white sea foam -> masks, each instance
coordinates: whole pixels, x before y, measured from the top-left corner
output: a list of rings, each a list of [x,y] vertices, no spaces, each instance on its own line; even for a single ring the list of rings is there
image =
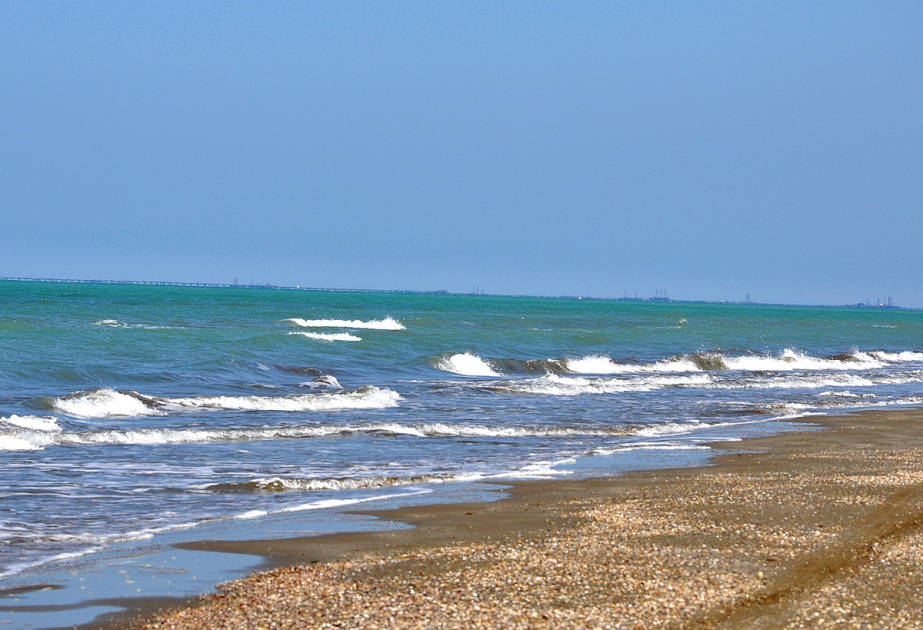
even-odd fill
[[[838,358],[831,359],[814,357],[800,353],[792,349],[786,349],[780,356],[753,356],[723,357],[723,362],[729,370],[754,371],[808,371],[831,370],[859,370],[879,368],[883,366],[883,362],[865,353],[854,352],[849,359],[845,360]]]
[[[832,374],[830,375],[817,375],[805,376],[799,375],[783,377],[758,377],[734,383],[723,383],[715,387],[719,389],[816,389],[830,387],[873,387],[879,379],[874,379],[856,374]]]
[[[328,375],[322,375],[310,381],[304,382],[299,384],[300,387],[311,388],[324,388],[342,390],[343,388],[335,377]]]
[[[806,403],[785,403],[779,406],[789,414],[774,419],[784,419],[809,415],[826,415],[819,411],[808,411],[812,410],[836,410],[859,409],[870,409],[874,408],[919,405],[923,403],[923,397],[917,396],[904,396],[885,400],[870,400],[865,397],[847,397],[840,399],[826,397],[822,402],[812,404]]]
[[[160,414],[157,408],[144,402],[140,396],[115,390],[110,388],[102,388],[93,390],[79,392],[66,396],[55,398],[52,403],[52,409],[73,417],[84,418],[110,418],[148,416]]]
[[[409,492],[405,491],[397,494],[384,494],[372,497],[359,498],[355,499],[330,499],[312,502],[294,506],[290,506],[280,509],[275,513],[285,513],[324,509],[328,509],[373,501],[378,501],[430,493],[432,490],[424,489]]]
[[[882,351],[876,351],[868,353],[874,358],[891,363],[908,362],[923,362],[923,352],[909,351],[905,351],[893,353]]]
[[[29,432],[18,432],[0,431],[0,451],[31,451],[44,449],[46,444],[40,443],[44,440],[34,440]]]
[[[362,340],[361,337],[348,333],[319,333],[299,331],[293,331],[288,333],[290,335],[299,335],[310,339],[329,342],[338,341],[348,341],[357,342]]]
[[[653,372],[657,373],[686,372],[693,372],[700,371],[699,367],[692,361],[686,357],[681,357],[644,364],[631,364],[617,363],[607,356],[592,355],[577,359],[565,359],[562,364],[570,372],[581,374],[615,374],[644,373]]]
[[[642,437],[654,437],[689,433],[696,430],[715,425],[711,425],[698,421],[692,421],[688,422],[669,422],[647,426],[635,430],[634,435]]]
[[[203,489],[216,491],[227,490],[237,492],[249,490],[267,492],[298,491],[350,490],[373,489],[386,487],[432,483],[440,483],[454,479],[453,475],[426,475],[413,477],[393,477],[379,476],[352,478],[286,478],[280,477],[258,478],[248,482],[227,484],[210,484]]]
[[[471,482],[502,479],[549,479],[572,474],[573,471],[559,469],[558,466],[575,463],[575,459],[571,457],[566,457],[556,460],[535,461],[525,465],[518,469],[496,473],[485,473],[475,472],[458,474],[451,481],[464,482]]]
[[[573,427],[492,427],[480,425],[453,425],[440,423],[412,425],[393,423],[375,423],[363,425],[316,425],[268,427],[253,429],[170,429],[104,430],[56,433],[20,430],[0,433],[0,450],[38,450],[52,446],[109,445],[154,445],[223,442],[252,442],[285,439],[303,439],[355,435],[407,436],[421,438],[440,438],[463,437],[471,438],[512,437],[543,437],[622,436],[636,432],[627,428]]]
[[[858,371],[876,369],[892,364],[906,362],[923,362],[923,352],[907,351],[890,353],[882,351],[862,352],[858,351],[830,358],[820,358],[787,349],[777,355],[749,355],[729,356],[721,352],[711,352],[677,356],[647,363],[623,363],[603,355],[588,355],[581,358],[573,358],[538,360],[486,359],[469,352],[434,359],[434,366],[442,370],[468,376],[500,376],[504,373],[535,372],[542,368],[549,373],[561,372],[590,375],[678,374],[701,372],[717,372],[726,371],[749,372],[838,371]]]
[[[386,388],[365,387],[354,390],[330,393],[307,394],[275,397],[255,396],[206,396],[183,398],[157,399],[168,409],[186,409],[190,408],[220,410],[256,411],[281,411],[285,412],[360,409],[378,409],[396,407],[401,398],[396,392]]]
[[[711,450],[710,447],[699,444],[692,444],[661,442],[654,443],[646,442],[644,443],[631,443],[611,448],[602,448],[596,449],[591,453],[594,455],[606,456],[626,452],[641,450],[667,450],[671,451],[684,450]]]
[[[472,353],[467,352],[440,358],[435,361],[435,368],[446,371],[465,376],[501,376],[489,363],[480,357]]]
[[[412,432],[422,437],[559,437],[586,436],[611,436],[624,435],[629,432],[623,428],[608,429],[594,428],[538,427],[466,425],[455,425],[443,423],[432,423],[403,428],[405,431]],[[380,425],[396,432],[400,432],[399,425]]]
[[[136,392],[123,392],[107,388],[80,392],[51,400],[51,405],[54,410],[79,418],[107,418],[149,416],[191,409],[251,411],[278,411],[289,412],[357,409],[379,409],[397,406],[402,397],[388,388],[363,387],[358,389],[335,392],[272,397],[266,396],[210,396],[167,398],[141,395]]]
[[[24,416],[13,415],[9,417],[0,418],[0,424],[4,424],[13,427],[41,432],[59,432],[63,430],[58,423],[56,418],[52,417]]]
[[[251,510],[235,516],[234,515],[233,519],[238,520],[248,520],[268,515],[268,512],[264,510]]]
[[[923,362],[923,353],[914,351],[891,352],[879,351],[866,352],[856,351],[842,357],[830,358],[813,357],[787,348],[780,355],[752,355],[730,356],[717,352],[675,357],[644,364],[619,363],[606,356],[592,355],[577,359],[569,358],[562,361],[565,368],[570,372],[582,374],[624,374],[658,372],[696,372],[704,369],[718,370],[772,372],[785,371],[855,371],[881,368],[888,364],[908,362]]]
[[[547,374],[539,378],[506,381],[484,385],[485,389],[507,393],[564,396],[574,396],[584,394],[608,394],[628,392],[650,391],[672,387],[698,387],[707,386],[714,381],[709,374],[701,374],[666,376],[651,376],[639,378],[621,379],[570,377],[553,374]]]
[[[834,390],[828,391],[821,392],[816,396],[824,398],[831,397],[853,399],[873,399],[877,397],[875,394],[867,393],[859,394],[851,392],[847,390]]]
[[[113,328],[136,329],[157,330],[176,328],[172,326],[162,326],[146,324],[131,324],[112,319],[105,319],[94,322],[94,325]]]
[[[382,320],[373,320],[369,321],[353,320],[325,319],[308,320],[300,318],[291,318],[284,321],[303,327],[330,328],[370,329],[377,330],[389,330],[394,331],[406,329],[403,324],[389,316]]]

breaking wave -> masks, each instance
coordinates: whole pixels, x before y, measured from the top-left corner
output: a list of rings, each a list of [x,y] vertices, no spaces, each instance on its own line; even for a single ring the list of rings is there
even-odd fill
[[[527,373],[606,375],[625,374],[658,374],[729,371],[752,372],[835,371],[856,371],[882,368],[896,363],[923,362],[923,352],[909,351],[897,352],[875,351],[867,352],[855,351],[825,358],[813,357],[789,348],[777,355],[748,354],[732,356],[720,351],[693,353],[650,362],[620,362],[604,355],[590,355],[580,358],[542,359],[525,360],[502,358],[484,358],[469,352],[433,358],[431,363],[439,369],[467,376],[496,376]]]
[[[799,353],[791,349],[786,349],[780,356],[757,356],[719,357],[726,369],[745,371],[807,371],[830,370],[859,370],[880,368],[889,363],[923,360],[923,353],[905,353],[893,354],[882,352],[861,352],[857,351],[826,358],[819,358]]]
[[[692,360],[686,356],[645,364],[619,363],[606,356],[591,355],[580,359],[564,359],[559,362],[563,365],[564,371],[581,374],[614,374],[651,372],[655,373],[686,372],[693,372],[702,369]]]
[[[405,326],[398,321],[389,316],[382,320],[373,320],[369,321],[353,320],[326,319],[308,320],[300,318],[292,318],[284,320],[301,327],[334,328],[366,329],[381,330],[404,330]]]
[[[37,437],[45,434],[36,432],[20,431],[0,431],[0,451],[27,451],[42,450],[53,441]]]
[[[353,341],[355,342],[363,340],[359,337],[348,333],[320,333],[296,331],[288,332],[289,335],[297,335],[316,340],[332,342],[335,341]]]
[[[9,417],[0,418],[0,424],[19,429],[24,429],[41,432],[59,432],[63,430],[58,423],[56,418],[51,417],[23,416],[13,415]]]
[[[108,418],[158,415],[188,410],[275,411],[289,412],[358,409],[379,409],[397,406],[400,396],[390,389],[366,386],[355,389],[331,392],[272,397],[264,396],[207,396],[168,398],[144,395],[134,391],[120,391],[108,388],[79,392],[58,398],[44,399],[43,403],[50,409],[78,418]]]
[[[923,382],[923,371],[915,371],[898,375],[864,375],[855,373],[770,375],[754,374],[741,378],[731,378],[720,374],[702,373],[645,375],[641,376],[603,377],[569,376],[550,373],[538,378],[493,380],[470,384],[480,389],[500,393],[534,395],[573,396],[584,394],[613,394],[629,392],[645,392],[671,388],[684,388],[720,390],[765,389],[769,390],[786,389],[817,389],[831,387],[869,387],[885,384],[906,384]]]
[[[77,392],[68,395],[43,401],[50,409],[76,418],[103,418],[148,416],[160,414],[158,399],[154,397],[144,396],[136,392],[130,392],[120,391],[109,388],[103,388]]]
[[[243,482],[219,483],[206,485],[203,489],[214,492],[249,493],[300,491],[347,490],[374,489],[388,487],[432,483],[439,483],[452,480],[454,476],[446,475],[423,475],[410,477],[391,477],[383,476],[359,478],[286,478],[276,477],[255,479],[251,481]]]
[[[299,384],[299,387],[342,390],[343,388],[335,377],[328,375],[320,375],[314,379]]]
[[[54,432],[21,430],[0,432],[0,450],[39,450],[52,446],[107,445],[155,445],[224,442],[251,442],[287,439],[303,439],[358,435],[385,437],[409,436],[423,438],[446,438],[457,437],[476,438],[541,437],[620,436],[631,435],[641,429],[623,427],[603,428],[525,427],[492,427],[476,425],[425,424],[417,425],[406,425],[395,423],[374,423],[376,424],[343,426],[321,425],[266,427],[255,429],[165,429],[101,430],[77,432]]]
[[[446,371],[465,376],[502,376],[489,363],[480,357],[474,354],[466,352],[466,353],[455,354],[448,357],[439,357],[434,360],[434,367],[441,370]]]
[[[565,396],[574,396],[584,394],[611,394],[616,393],[650,391],[672,387],[699,387],[706,386],[713,382],[712,376],[705,374],[666,376],[655,376],[633,379],[619,379],[570,377],[553,374],[547,374],[541,378],[494,382],[482,385],[483,389],[502,393]]]

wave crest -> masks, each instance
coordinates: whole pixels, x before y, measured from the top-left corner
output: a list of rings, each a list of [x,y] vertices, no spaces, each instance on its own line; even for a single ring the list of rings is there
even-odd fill
[[[435,359],[433,363],[436,368],[442,370],[465,376],[502,376],[489,363],[477,355],[472,353],[467,352],[452,355],[447,357],[439,357]]]
[[[266,427],[254,429],[164,429],[104,430],[77,432],[44,432],[23,430],[11,431],[0,431],[0,450],[39,450],[51,446],[108,445],[151,445],[209,443],[214,442],[250,442],[292,439],[308,439],[340,436],[345,437],[360,435],[388,438],[402,436],[421,438],[442,438],[543,437],[624,436],[634,432],[626,427],[598,428],[531,427],[434,424],[407,425],[395,423],[376,423],[364,425],[316,425]]]
[[[148,416],[160,414],[158,398],[144,396],[136,392],[115,390],[110,388],[101,388],[92,390],[77,392],[50,400],[50,409],[76,418],[110,418]]]
[[[288,478],[276,477],[255,479],[250,481],[213,484],[207,485],[204,489],[214,492],[231,493],[254,493],[300,491],[350,490],[373,489],[396,486],[443,482],[453,479],[448,475],[422,475],[411,477],[392,477],[384,476],[352,478]]]
[[[298,318],[292,318],[284,320],[301,327],[334,328],[368,329],[377,330],[389,330],[394,331],[401,330],[405,330],[405,326],[398,321],[389,316],[381,320],[364,321],[360,320],[320,319],[309,320]]]
[[[863,352],[858,350],[829,357],[814,357],[789,348],[777,355],[759,354],[730,355],[720,350],[680,355],[649,362],[621,362],[605,355],[589,355],[579,358],[545,359],[532,359],[484,358],[469,352],[437,357],[432,360],[433,365],[439,369],[467,376],[497,376],[526,373],[606,375],[632,374],[677,374],[699,372],[735,371],[750,372],[831,371],[856,371],[881,368],[889,364],[908,362],[923,362],[923,352],[909,351],[894,352],[878,351]]]
[[[92,325],[113,328],[135,329],[156,330],[163,330],[176,328],[172,326],[162,326],[147,324],[131,324],[114,319],[105,319],[97,321]]]
[[[483,385],[484,389],[501,393],[564,396],[574,396],[584,394],[606,394],[649,391],[673,387],[696,387],[708,385],[714,381],[708,374],[702,374],[667,376],[655,376],[629,379],[609,378],[590,378],[561,376],[554,374],[548,374],[540,378],[505,381]]]
[[[400,395],[390,389],[366,386],[350,390],[273,397],[265,396],[207,396],[168,398],[144,395],[134,391],[122,391],[106,388],[79,392],[58,398],[45,399],[45,403],[53,410],[78,418],[110,418],[148,416],[192,409],[204,410],[253,411],[279,411],[286,412],[361,409],[377,409],[395,407],[401,399]]]
[[[18,429],[24,429],[33,431],[54,433],[63,431],[58,423],[56,418],[52,417],[24,416],[13,415],[9,417],[0,418],[0,423]]]
[[[582,374],[614,374],[655,373],[675,373],[700,371],[701,367],[685,356],[672,358],[645,364],[639,363],[619,363],[607,356],[591,355],[578,359],[572,359],[568,358],[561,361],[567,372]]]
[[[350,341],[355,342],[362,341],[361,337],[347,333],[319,333],[300,331],[293,331],[288,333],[290,335],[297,335],[316,340],[332,342],[335,341]]]

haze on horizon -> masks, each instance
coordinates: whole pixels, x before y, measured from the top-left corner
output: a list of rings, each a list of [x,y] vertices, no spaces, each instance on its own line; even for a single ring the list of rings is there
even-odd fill
[[[923,3],[856,3],[548,3],[20,3],[0,5],[0,166],[0,276],[234,282],[353,288],[470,291],[474,284],[491,293],[617,297],[663,290],[676,299],[842,304],[891,297],[901,306],[922,307],[923,149]]]

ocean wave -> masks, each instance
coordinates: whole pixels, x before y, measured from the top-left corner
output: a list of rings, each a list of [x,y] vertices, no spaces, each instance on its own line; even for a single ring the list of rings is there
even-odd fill
[[[560,361],[566,371],[581,374],[610,374],[653,373],[691,372],[700,371],[700,367],[696,362],[685,356],[668,359],[645,364],[619,363],[609,357],[596,355],[592,355],[577,359],[568,358]]]
[[[695,353],[679,356],[644,364],[633,364],[619,363],[606,356],[590,356],[579,359],[566,359],[562,361],[568,370],[576,373],[599,374],[661,372],[728,371],[773,372],[804,371],[855,371],[881,368],[894,363],[923,361],[923,353],[912,351],[892,353],[881,351],[862,352],[858,351],[824,358],[811,356],[789,348],[777,355],[746,354],[733,356],[719,351]]]
[[[0,451],[29,451],[42,450],[47,446],[53,443],[53,440],[45,439],[37,436],[45,436],[45,433],[24,431],[0,431]]]
[[[906,406],[918,406],[923,404],[923,396],[908,395],[884,400],[870,400],[864,397],[859,398],[845,397],[841,399],[825,397],[823,401],[814,403],[800,402],[792,402],[774,406],[774,409],[781,409],[788,413],[798,413],[810,411],[831,410],[854,410]],[[816,413],[802,413],[802,415],[819,415]],[[782,416],[783,419],[792,416]]]
[[[690,450],[712,450],[709,446],[697,444],[663,443],[632,443],[610,448],[602,448],[594,449],[591,454],[601,456],[608,456],[626,452],[631,452],[640,450],[667,451]]]
[[[894,352],[874,351],[867,354],[879,360],[891,363],[910,362],[923,362],[923,352],[911,351]]]
[[[566,360],[552,359],[539,359],[525,360],[505,358],[503,359],[491,359],[490,364],[496,366],[498,370],[504,373],[521,374],[531,374],[560,373],[569,371],[565,365]]]
[[[375,489],[389,487],[430,483],[442,483],[454,479],[453,475],[421,475],[423,476],[401,477],[380,476],[348,478],[284,478],[280,477],[260,478],[244,482],[217,483],[204,486],[204,490],[222,493],[255,493],[301,491],[350,490]]]
[[[132,417],[158,415],[162,413],[159,408],[159,399],[142,395],[136,392],[120,391],[109,388],[102,388],[92,390],[76,392],[65,396],[44,400],[50,409],[76,418],[101,418]]]
[[[11,415],[13,416],[0,418],[0,423],[18,429],[25,429],[40,432],[59,432],[63,430],[58,423],[57,418],[51,417],[25,416]]]
[[[366,386],[355,389],[328,393],[306,394],[276,397],[250,396],[209,396],[163,399],[163,407],[170,409],[187,409],[191,408],[217,410],[254,411],[282,411],[286,412],[358,409],[378,409],[396,407],[401,398],[399,394],[389,389]]]
[[[361,337],[347,333],[318,333],[298,331],[293,331],[288,333],[290,335],[297,335],[316,340],[332,342],[335,341],[351,341],[355,342],[362,341]]]
[[[772,373],[766,372],[731,375],[714,372],[698,372],[675,374],[625,374],[613,377],[569,376],[565,374],[549,373],[537,378],[503,379],[482,380],[465,383],[464,387],[474,387],[482,390],[508,394],[571,396],[586,394],[615,394],[629,392],[646,392],[678,387],[708,390],[779,389],[820,389],[834,387],[871,387],[879,385],[899,385],[923,382],[923,370],[911,370],[895,374],[842,372],[825,374],[816,372]]]
[[[860,370],[873,369],[883,367],[887,362],[868,353],[860,352],[847,353],[827,358],[820,358],[800,353],[792,349],[787,349],[778,356],[747,355],[733,357],[723,356],[720,360],[728,370],[749,371],[789,371]]]
[[[823,398],[834,398],[861,399],[873,399],[877,397],[877,394],[865,393],[859,394],[851,392],[847,390],[832,390],[818,393],[817,396]]]
[[[588,436],[615,436],[626,435],[631,432],[625,428],[595,428],[547,427],[492,427],[480,425],[455,425],[442,423],[420,425],[417,429],[421,436],[430,437],[565,437]]]
[[[679,375],[673,376],[653,376],[633,379],[568,377],[554,374],[548,374],[540,378],[491,382],[480,386],[484,389],[501,393],[565,396],[575,396],[585,394],[606,394],[649,391],[674,387],[700,387],[710,385],[713,381],[712,377],[706,374]]]
[[[77,418],[109,418],[159,415],[192,409],[202,410],[257,411],[279,411],[286,412],[361,409],[377,409],[395,407],[402,398],[390,389],[365,386],[356,389],[331,392],[272,397],[264,396],[207,396],[168,398],[144,395],[131,391],[122,391],[106,388],[79,392],[58,398],[44,399],[44,403],[51,409]]]
[[[714,389],[818,389],[832,387],[870,387],[881,383],[883,379],[847,373],[847,374],[813,375],[795,375],[783,377],[758,377],[742,380],[738,382],[727,382],[716,384]]]
[[[325,388],[329,389],[342,390],[343,388],[335,377],[328,375],[320,375],[314,379],[299,384],[299,387],[310,388]]]
[[[605,355],[588,355],[580,358],[536,359],[484,358],[469,352],[436,357],[431,361],[438,369],[468,376],[497,376],[526,373],[605,375],[627,374],[659,374],[732,371],[749,372],[838,371],[857,371],[881,368],[892,364],[923,361],[923,353],[915,351],[890,352],[882,351],[855,351],[830,357],[814,357],[789,348],[777,355],[755,354],[732,355],[719,351],[685,354],[649,362],[621,362]]]
[[[300,318],[292,318],[285,320],[298,326],[304,327],[327,328],[340,328],[361,329],[384,330],[396,331],[406,329],[403,324],[389,316],[382,320],[373,320],[369,321],[353,320],[325,319],[308,320]]]
[[[112,319],[103,319],[93,323],[93,325],[98,326],[114,328],[134,329],[157,330],[174,329],[177,327],[171,326],[164,326],[145,324],[131,324]]]
[[[250,442],[286,439],[303,439],[357,435],[384,437],[408,436],[422,438],[441,438],[462,437],[471,438],[552,437],[609,436],[616,437],[634,434],[642,429],[622,427],[573,428],[559,427],[493,427],[477,425],[453,425],[440,423],[412,425],[393,423],[375,423],[364,425],[317,425],[266,427],[255,429],[164,429],[104,430],[56,433],[24,430],[0,431],[0,450],[39,450],[52,446],[109,445],[155,445],[224,442]]]
[[[502,376],[489,363],[480,357],[474,354],[466,352],[452,355],[447,357],[437,357],[433,362],[434,367],[441,370],[446,371],[465,376]]]

